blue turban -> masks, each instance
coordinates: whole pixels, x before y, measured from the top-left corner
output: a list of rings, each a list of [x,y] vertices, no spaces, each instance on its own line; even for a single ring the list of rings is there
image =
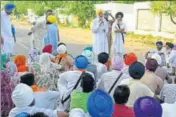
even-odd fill
[[[6,8],[4,9],[14,9],[15,7],[15,5],[11,3],[7,3],[7,5],[6,3],[4,7]]]
[[[158,41],[157,40],[156,45],[163,45],[163,42],[162,41]]]
[[[14,117],[29,117],[29,114],[24,112],[18,114]]]
[[[82,50],[88,50],[92,51],[92,46],[87,46]]]
[[[79,56],[77,56],[75,60],[75,66],[79,69],[86,69],[88,65],[88,60],[85,56],[81,55]]]
[[[159,102],[153,98],[148,96],[144,96],[146,97],[141,97],[137,99],[135,103],[133,109],[134,107],[134,112],[136,117],[150,117],[148,116],[153,117],[161,117],[162,115],[162,108]]]
[[[110,95],[106,92],[102,90],[98,89],[94,90],[89,96],[87,102],[87,109],[89,113],[92,117],[111,117],[114,109],[113,104],[114,106],[113,101]]]

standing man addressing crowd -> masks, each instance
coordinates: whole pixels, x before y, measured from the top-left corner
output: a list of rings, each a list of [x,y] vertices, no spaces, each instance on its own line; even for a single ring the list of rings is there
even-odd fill
[[[107,38],[108,30],[108,23],[104,18],[103,13],[104,15],[104,11],[102,9],[98,9],[96,12],[97,16],[98,17],[94,19],[92,24],[91,29],[93,33],[93,52],[94,52],[96,56],[101,53],[104,52],[108,53],[108,42]]]
[[[3,53],[10,54],[8,55],[12,56],[15,44],[15,42],[12,32],[12,24],[10,18],[10,14],[12,14],[12,12],[15,7],[15,5],[10,3],[6,3],[8,4],[5,4],[4,9],[5,7],[4,11],[1,11],[1,52]]]

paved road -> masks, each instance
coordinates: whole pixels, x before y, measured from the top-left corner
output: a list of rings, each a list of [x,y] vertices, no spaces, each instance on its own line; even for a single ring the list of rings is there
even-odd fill
[[[27,35],[28,32],[30,28],[28,27],[23,26],[18,24],[19,25],[14,26],[16,27],[16,34],[17,42],[15,48],[15,54],[23,54],[27,56],[30,49],[30,41],[31,37]],[[65,37],[60,37],[61,41],[66,43],[68,47],[68,52],[73,54],[73,56],[79,55],[82,51],[82,48],[86,46],[85,44],[76,44],[75,40],[74,42],[70,41],[69,42],[67,41],[72,39],[68,39]]]
[[[28,31],[29,31],[30,27],[28,26],[17,24],[15,24],[16,30],[17,31],[16,34],[17,41],[15,49],[15,54],[23,54],[27,56],[30,49],[30,41],[31,37],[27,35]],[[60,36],[61,42],[62,42],[66,43],[68,48],[68,52],[72,54],[74,57],[80,54],[81,54],[83,47],[84,47],[88,44],[83,44],[87,42],[83,42],[83,40],[77,39],[79,38],[73,36],[73,35],[64,34],[60,34]],[[132,50],[130,49],[134,48],[134,44],[133,46],[126,48],[126,52],[135,51],[135,52],[139,58],[140,61],[144,62],[144,53],[138,52],[137,51],[139,50]]]

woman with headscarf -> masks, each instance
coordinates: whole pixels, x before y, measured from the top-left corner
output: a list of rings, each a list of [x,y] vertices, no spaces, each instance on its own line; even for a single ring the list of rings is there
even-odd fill
[[[88,65],[88,61],[86,57],[82,55],[80,55],[76,57],[74,63],[75,63],[74,70],[72,71],[68,71],[61,74],[60,74],[57,86],[58,86],[58,88],[60,95],[60,100],[62,101],[66,99],[71,93],[74,87],[78,81],[83,72],[87,72],[86,69]],[[69,99],[64,102],[65,103],[61,103],[59,104],[59,108],[60,110],[64,110],[68,109],[68,105],[69,105],[70,98],[67,98]],[[81,88],[80,87],[80,82],[76,88],[77,89]],[[89,73],[94,77],[93,73],[89,72],[87,73]]]
[[[14,86],[12,86],[13,84],[12,85],[11,80],[10,76],[9,76],[7,71],[5,70],[6,71],[2,71],[0,72],[1,90],[1,116],[3,117],[7,117],[10,111],[14,106],[12,101],[11,96]]]
[[[47,15],[47,33],[45,38],[44,39],[44,44],[46,45],[51,44],[52,46],[52,52],[55,52],[57,49],[57,44],[59,40],[59,33],[57,23],[57,17],[53,15],[49,15],[48,17]]]
[[[100,88],[108,92],[115,81],[122,72],[121,70],[122,70],[124,66],[123,62],[123,58],[117,55],[118,56],[114,56],[112,59],[112,71],[105,73],[101,76],[100,81],[98,85],[98,88]],[[129,75],[127,74],[123,74],[119,79],[115,86],[119,85],[120,82],[124,79],[129,78]],[[114,88],[111,93],[111,96],[113,96]]]
[[[37,81],[37,85],[42,88],[45,88],[51,90],[57,90],[57,86],[56,86],[58,78],[60,66],[58,64],[52,63],[50,59],[50,55],[48,53],[44,53],[40,55],[40,58],[39,63],[41,67],[41,74],[39,76],[39,80]]]
[[[143,83],[150,88],[153,92],[154,93],[157,95],[159,95],[162,88],[163,88],[164,82],[160,77],[156,76],[154,72],[155,72],[158,66],[158,64],[156,60],[154,59],[148,59],[146,64],[146,68],[147,70],[141,80],[142,84]]]
[[[59,64],[60,66],[61,64],[61,69],[60,70],[64,72],[65,71],[67,71],[72,70],[73,66],[73,58],[68,55],[67,52],[67,48],[65,44],[64,43],[60,43],[57,48],[57,53],[58,53],[56,57],[55,58],[55,62]]]
[[[28,61],[27,62],[29,66],[34,63],[39,62],[39,56],[40,58],[39,53],[39,51],[35,48],[33,48],[29,51],[28,56],[29,54]]]
[[[22,55],[23,54],[20,54],[16,55],[13,59],[14,63],[16,64],[17,70],[17,71],[11,78],[12,81],[15,86],[20,83],[20,77],[27,72],[28,72],[28,66],[25,64],[27,64],[27,60],[26,56]]]
[[[147,96],[143,96],[145,97],[141,97],[136,100],[134,105],[134,109],[135,117],[175,117],[173,116],[163,116],[163,110],[160,103],[155,99],[151,97]]]
[[[97,14],[97,18],[94,19],[92,25],[91,24],[91,28],[93,35],[93,51],[95,55],[97,55],[103,52],[109,53],[107,52],[109,52],[108,47],[108,42],[107,38],[108,30],[108,22],[104,19],[103,14],[104,11],[101,9],[97,9],[96,14]]]
[[[51,53],[53,53],[53,48],[52,50],[53,46],[50,44],[47,45],[46,44],[42,50],[42,53],[46,53],[50,55],[50,58],[53,63],[55,63],[55,56]]]
[[[122,21],[124,14],[122,12],[118,12],[116,15],[116,20],[113,24],[112,28],[115,34],[113,45],[113,49],[114,55],[124,56],[122,55],[125,53],[124,46],[125,41],[124,37],[126,33],[127,29],[126,31],[126,27],[123,21]]]

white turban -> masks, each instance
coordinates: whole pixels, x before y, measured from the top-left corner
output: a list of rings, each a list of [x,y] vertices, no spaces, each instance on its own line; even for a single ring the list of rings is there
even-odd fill
[[[20,108],[29,106],[33,101],[34,100],[34,96],[33,92],[31,88],[25,84],[23,84],[21,83],[17,85],[12,93],[12,100],[15,105],[15,106]]]
[[[73,109],[71,110],[69,115],[71,115],[68,117],[86,117],[86,116],[83,110],[78,108]]]
[[[152,55],[151,58],[156,60],[160,66],[162,62],[161,56],[157,53],[156,53]]]
[[[82,55],[86,57],[91,64],[93,61],[93,52],[89,50],[84,50],[82,53]]]
[[[57,52],[60,54],[65,54],[67,50],[67,49],[65,45],[59,45],[61,46],[57,47]]]

